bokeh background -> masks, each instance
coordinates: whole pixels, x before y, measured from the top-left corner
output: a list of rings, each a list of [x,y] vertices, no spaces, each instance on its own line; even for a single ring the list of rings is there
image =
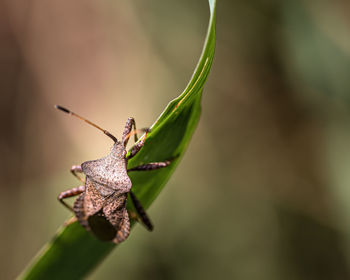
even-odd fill
[[[250,0],[217,1],[217,44],[215,60],[203,96],[201,121],[184,158],[165,189],[149,210],[156,229],[151,234],[138,224],[127,241],[121,245],[90,275],[89,279],[209,279],[220,277],[227,279],[350,279],[350,22],[350,3],[346,0]],[[111,146],[111,141],[96,130],[55,110],[53,104],[61,104],[89,118],[119,136],[129,115],[135,117],[138,127],[150,126],[169,102],[185,88],[201,52],[209,17],[208,3],[204,0],[153,1],[87,0],[18,1],[2,0],[0,4],[0,156],[0,247],[0,263],[1,279],[13,279],[71,214],[56,201],[57,193],[80,184],[69,172],[69,166],[106,155]]]

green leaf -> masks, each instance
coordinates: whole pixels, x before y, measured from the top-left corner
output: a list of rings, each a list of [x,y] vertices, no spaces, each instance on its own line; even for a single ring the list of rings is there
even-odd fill
[[[209,73],[213,59],[215,46],[216,0],[209,0],[210,14],[210,19],[206,39],[200,59],[192,77],[184,92],[177,98],[170,102],[164,111],[152,126],[152,130],[148,135],[144,146],[141,150],[129,163],[129,168],[148,162],[174,159],[171,165],[166,168],[147,172],[131,172],[130,177],[133,184],[133,190],[144,207],[148,208],[160,192],[175,169],[185,151],[199,120],[201,108],[200,104],[203,87]],[[97,240],[93,235],[82,228],[79,223],[75,222],[63,226],[58,232],[51,242],[44,247],[20,276],[19,279],[79,279],[85,276],[103,260],[115,246],[114,244]],[[132,205],[128,204],[128,210],[132,209]]]

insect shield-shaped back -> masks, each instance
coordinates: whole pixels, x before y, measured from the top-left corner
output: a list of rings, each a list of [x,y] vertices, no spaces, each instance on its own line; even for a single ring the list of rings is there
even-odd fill
[[[86,173],[85,191],[77,200],[74,206],[74,211],[80,223],[87,229],[92,231],[100,240],[113,241],[118,243],[125,239],[129,233],[129,217],[126,208],[127,195],[131,188],[131,181],[127,174],[126,165],[126,160],[124,157],[124,147],[116,141],[110,154],[104,158],[92,161],[85,162],[81,165],[83,173]]]
[[[110,195],[113,192],[129,192],[131,188],[132,184],[130,179],[127,173],[126,165],[127,161],[124,156],[124,148],[119,141],[114,144],[114,145],[110,154],[103,158],[96,160],[84,162],[82,165],[81,164],[83,173],[92,181],[96,183],[96,186],[101,194],[101,195],[106,196]]]
[[[97,238],[106,241],[112,241],[115,243],[119,243],[123,241],[128,237],[130,229],[130,223],[128,213],[126,209],[126,201],[129,193],[139,219],[150,231],[154,228],[151,222],[137,197],[131,191],[131,182],[127,172],[155,170],[169,165],[172,161],[156,162],[148,163],[133,167],[127,170],[127,161],[138,153],[144,145],[149,128],[138,130],[146,133],[140,141],[138,141],[135,119],[128,117],[123,133],[121,143],[109,132],[96,124],[73,112],[61,106],[57,105],[55,107],[61,111],[77,118],[89,124],[102,132],[114,141],[114,145],[110,154],[104,158],[92,161],[85,162],[81,165],[73,165],[71,169],[72,174],[81,181],[84,180],[76,173],[85,173],[86,176],[85,185],[70,189],[62,192],[58,195],[58,199],[65,207],[74,212],[81,225],[95,234]],[[132,148],[127,158],[125,148],[131,135],[133,135],[136,143]],[[74,204],[73,208],[63,200],[76,195],[79,195]]]

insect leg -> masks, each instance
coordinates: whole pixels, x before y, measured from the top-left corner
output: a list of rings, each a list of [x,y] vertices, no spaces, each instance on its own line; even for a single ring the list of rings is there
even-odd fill
[[[169,164],[170,166],[171,161],[165,161],[163,162],[155,162],[142,165],[131,168],[127,170],[128,172],[131,171],[148,171],[163,168],[168,166]]]
[[[146,129],[145,135],[142,139],[133,146],[128,157],[127,158],[128,160],[135,156],[140,150],[144,145],[145,141],[147,137],[147,135],[149,131],[147,130]]]
[[[84,183],[84,179],[77,174],[78,173],[82,173],[83,171],[82,172],[82,167],[79,165],[73,165],[70,170],[73,175],[79,180]]]
[[[134,129],[134,133],[135,131],[134,138],[136,143],[138,139],[136,131],[136,124],[134,118],[130,117],[127,121],[123,132],[122,139],[122,144],[125,148],[127,144],[130,137],[129,136],[130,132],[131,134],[132,126]]]
[[[117,233],[115,238],[113,240],[114,243],[118,244],[122,242],[129,236],[130,232],[130,222],[129,218],[128,213],[125,209],[120,227]]]
[[[69,190],[62,192],[59,194],[58,199],[63,205],[73,212],[74,212],[73,208],[64,201],[63,200],[63,199],[75,196],[80,194],[84,192],[85,190],[85,186],[78,186],[80,187],[73,188]]]
[[[129,192],[129,193],[136,210],[141,220],[148,230],[151,231],[153,230],[153,226],[148,216],[140,202],[132,191]]]

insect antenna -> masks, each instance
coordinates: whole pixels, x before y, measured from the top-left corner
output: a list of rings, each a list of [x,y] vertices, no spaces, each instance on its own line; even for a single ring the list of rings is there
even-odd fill
[[[111,134],[111,133],[106,130],[103,129],[94,123],[73,112],[67,109],[66,108],[59,105],[55,105],[55,108],[64,112],[71,115],[72,116],[76,117],[81,120],[85,121],[87,123],[103,132],[106,135],[111,138],[114,142],[118,142],[117,138]]]

